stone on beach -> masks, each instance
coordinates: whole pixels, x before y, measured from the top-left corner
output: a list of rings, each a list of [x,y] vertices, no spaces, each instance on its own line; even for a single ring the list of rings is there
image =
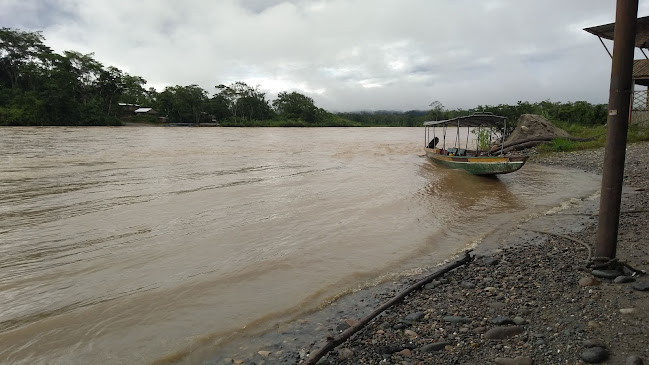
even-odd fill
[[[601,284],[601,282],[593,277],[588,276],[586,277],[582,277],[579,281],[579,285],[582,286],[595,286]]]
[[[433,343],[422,346],[421,349],[422,352],[432,352],[444,350],[446,346],[450,345],[450,343],[441,341],[439,342]]]
[[[499,340],[509,338],[522,333],[525,331],[523,327],[519,326],[498,326],[488,330],[484,335],[485,339],[490,339]]]
[[[466,289],[471,289],[475,288],[475,284],[474,284],[471,282],[466,281],[462,281],[460,284],[460,287]]]
[[[637,282],[632,285],[632,287],[633,289],[639,291],[649,291],[649,282]]]
[[[593,275],[600,278],[610,279],[614,279],[618,277],[619,276],[623,276],[623,273],[617,270],[592,270],[592,275]]]
[[[354,351],[348,348],[341,348],[338,352],[338,357],[342,359],[348,359],[354,356]]]
[[[465,317],[457,316],[446,316],[442,319],[444,319],[444,321],[454,323],[470,323],[471,321],[471,319]]]
[[[581,359],[588,363],[600,363],[608,359],[609,355],[608,351],[602,347],[596,346],[594,347],[589,347],[582,351],[580,355]]]
[[[628,356],[625,362],[625,365],[643,365],[644,363],[643,359],[640,357],[636,355],[631,355],[629,356]]]
[[[493,318],[491,321],[493,324],[500,325],[514,324],[514,322],[510,317],[504,316],[500,316]]]
[[[636,281],[634,280],[636,279],[630,276],[618,276],[612,281],[615,283],[628,283]]]
[[[416,322],[420,321],[425,317],[425,313],[423,312],[416,312],[408,314],[404,319],[404,322]]]
[[[500,357],[495,359],[494,362],[501,365],[533,365],[534,363],[533,359],[530,358],[530,357],[518,356],[514,358],[502,358]]]

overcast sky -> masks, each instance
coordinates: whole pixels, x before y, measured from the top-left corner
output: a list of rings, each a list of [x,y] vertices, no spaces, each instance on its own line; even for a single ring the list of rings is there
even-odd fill
[[[0,25],[25,30],[42,30],[47,44],[57,52],[68,50],[90,53],[102,64],[115,66],[133,75],[141,76],[160,91],[166,86],[198,84],[212,94],[215,85],[243,81],[266,92],[270,101],[281,91],[297,91],[312,97],[317,106],[333,111],[428,109],[431,102],[437,100],[449,109],[525,101],[586,101],[604,104],[608,99],[611,60],[597,38],[583,31],[584,27],[613,22],[615,18],[615,0],[472,0],[65,0],[0,0]],[[640,1],[639,17],[649,14],[649,2]]]

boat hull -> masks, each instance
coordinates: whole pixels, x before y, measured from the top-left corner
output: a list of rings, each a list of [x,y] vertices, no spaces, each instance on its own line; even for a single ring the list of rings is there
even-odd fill
[[[452,156],[439,154],[439,149],[435,149],[425,148],[426,155],[435,162],[443,166],[450,168],[463,170],[475,175],[491,175],[511,173],[520,169],[525,163],[528,157],[526,156],[481,156],[477,157],[461,156]]]

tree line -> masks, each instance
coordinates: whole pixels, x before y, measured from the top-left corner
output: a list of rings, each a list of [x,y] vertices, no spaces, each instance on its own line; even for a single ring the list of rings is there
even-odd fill
[[[106,66],[97,61],[92,53],[84,54],[73,51],[65,51],[61,54],[54,53],[45,43],[42,33],[8,28],[0,28],[0,125],[120,125],[122,120],[129,119],[157,122],[162,116],[165,123],[196,123],[217,122],[222,125],[231,126],[279,125],[302,126],[338,126],[355,124],[316,106],[312,98],[297,92],[281,92],[271,103],[260,90],[241,81],[226,85],[222,84],[216,85],[212,93],[194,84],[186,86],[179,85],[167,87],[160,92],[153,88],[146,88],[147,81],[142,77],[129,74],[113,66]],[[147,115],[134,117],[133,110],[134,106],[149,107],[158,112],[156,116]]]
[[[513,127],[522,114],[537,114],[543,116],[550,121],[589,126],[604,125],[607,120],[607,104],[592,104],[586,101],[568,102],[553,102],[547,100],[534,103],[520,101],[515,105],[500,104],[495,106],[483,105],[468,109],[459,109],[448,110],[439,102],[431,110],[413,110],[404,112],[394,111],[374,111],[339,113],[339,115],[358,124],[366,126],[395,126],[410,127],[421,126],[424,121],[444,120],[481,112],[487,112],[506,117],[509,121],[509,125]]]
[[[68,50],[59,55],[46,45],[42,33],[8,28],[0,28],[0,125],[119,125],[125,120],[172,123],[204,123],[215,122],[224,126],[395,126],[408,127],[421,126],[424,121],[448,119],[475,112],[489,112],[505,116],[511,121],[516,121],[521,114],[530,113],[543,115],[550,120],[586,125],[606,124],[606,105],[581,101],[564,103],[545,101],[534,103],[520,101],[515,105],[479,106],[475,108],[447,110],[438,101],[430,110],[357,112],[331,113],[315,105],[312,98],[297,92],[282,91],[271,102],[259,88],[240,81],[228,85],[219,84],[210,92],[194,84],[186,86],[170,86],[159,92],[153,87],[146,88],[147,81],[142,77],[129,74],[113,66],[106,66],[96,60],[93,53],[85,54]],[[152,107],[158,115],[134,116],[132,106]]]

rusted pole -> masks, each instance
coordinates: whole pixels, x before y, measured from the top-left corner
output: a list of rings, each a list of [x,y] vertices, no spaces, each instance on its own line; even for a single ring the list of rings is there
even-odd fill
[[[607,137],[603,168],[603,172],[597,238],[594,257],[605,257],[612,258],[616,257],[616,251],[623,180],[627,134],[630,115],[630,107],[632,91],[632,74],[638,4],[638,0],[617,0],[609,101],[607,125]]]

